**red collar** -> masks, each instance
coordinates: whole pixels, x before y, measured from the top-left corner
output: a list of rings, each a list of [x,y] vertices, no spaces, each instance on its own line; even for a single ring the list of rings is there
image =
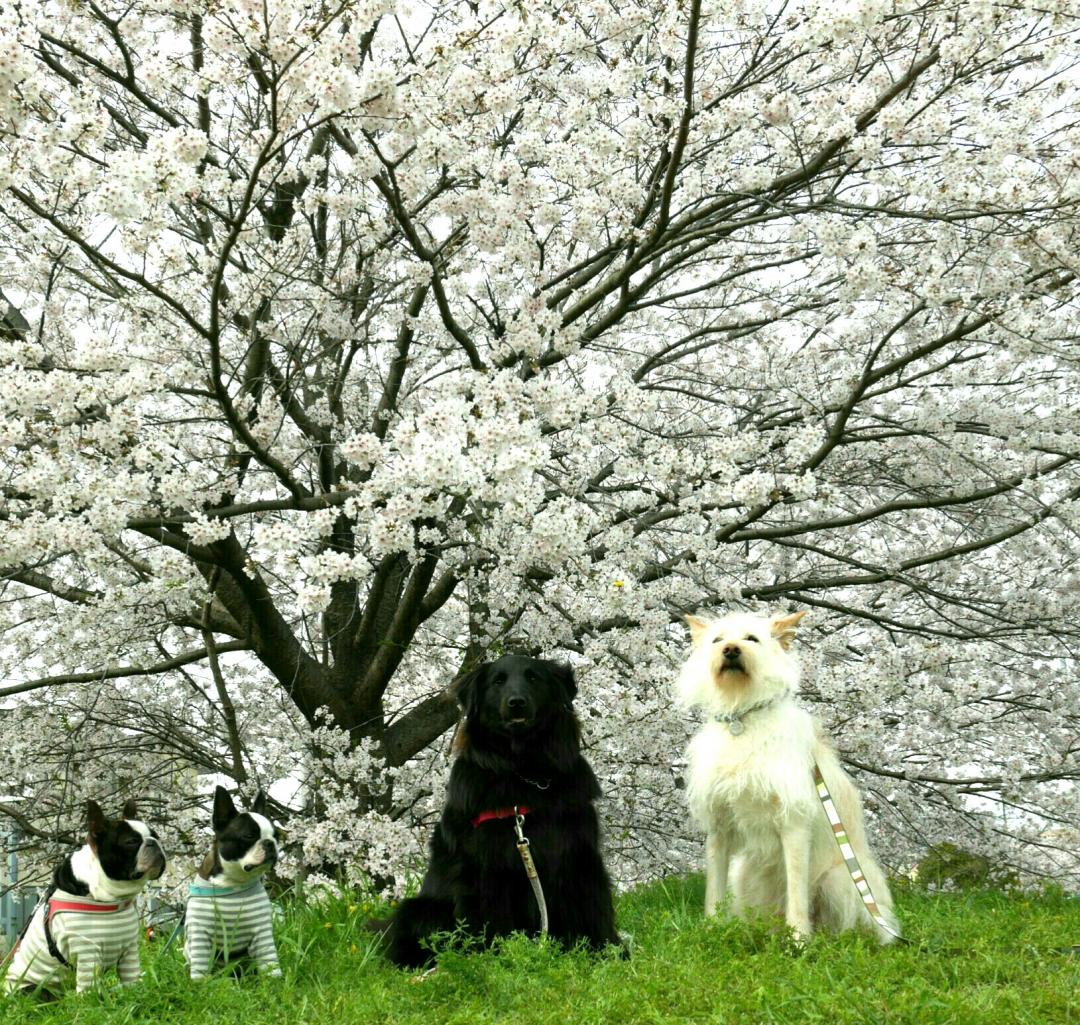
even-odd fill
[[[50,918],[54,915],[61,912],[96,913],[101,914],[114,913],[118,911],[125,910],[134,902],[130,899],[115,903],[73,901],[51,898],[48,902],[48,914]]]
[[[496,809],[486,810],[481,812],[471,820],[472,826],[475,828],[484,822],[490,820],[510,818],[517,814],[524,816],[530,812],[529,806],[519,805]]]

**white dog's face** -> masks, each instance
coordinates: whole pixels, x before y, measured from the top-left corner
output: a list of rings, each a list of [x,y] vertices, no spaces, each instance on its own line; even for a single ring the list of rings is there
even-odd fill
[[[798,680],[798,665],[788,652],[799,621],[806,612],[801,611],[788,615],[780,615],[768,618],[745,613],[736,613],[716,619],[686,616],[694,646],[678,680],[678,692],[684,704],[723,707],[759,700],[796,685]]]

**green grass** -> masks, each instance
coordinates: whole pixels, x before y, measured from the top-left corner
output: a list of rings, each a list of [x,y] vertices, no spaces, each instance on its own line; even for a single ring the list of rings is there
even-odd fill
[[[143,953],[144,980],[130,989],[112,988],[46,1005],[24,997],[0,1001],[2,1025],[118,1025],[125,1022],[159,1022],[169,1025],[236,1023],[423,1025],[505,1022],[521,1025],[569,1025],[704,1022],[740,1025],[771,1023],[889,1025],[1080,1025],[1080,960],[1054,950],[1080,942],[1080,901],[1057,893],[1020,895],[989,891],[934,896],[911,890],[899,893],[899,911],[912,945],[881,949],[860,935],[818,936],[801,952],[777,929],[727,919],[703,920],[701,879],[668,880],[625,895],[618,906],[620,929],[633,935],[634,953],[630,960],[559,951],[551,945],[514,936],[492,952],[442,954],[439,971],[421,981],[386,964],[364,928],[364,906],[344,898],[321,904],[295,905],[276,927],[283,979],[218,977],[195,985],[187,979],[178,945],[165,952],[159,942]]]

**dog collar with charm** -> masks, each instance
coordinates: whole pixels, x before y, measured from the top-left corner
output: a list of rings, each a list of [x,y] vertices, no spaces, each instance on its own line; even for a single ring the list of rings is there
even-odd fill
[[[771,698],[733,712],[723,713],[715,713],[713,717],[715,721],[725,724],[732,736],[737,736],[746,731],[742,720],[752,713],[763,710],[782,700],[790,695],[790,689],[785,691]]]
[[[526,805],[517,806],[487,810],[482,811],[470,821],[475,828],[487,821],[514,817],[518,815],[524,816],[529,813],[531,809]]]

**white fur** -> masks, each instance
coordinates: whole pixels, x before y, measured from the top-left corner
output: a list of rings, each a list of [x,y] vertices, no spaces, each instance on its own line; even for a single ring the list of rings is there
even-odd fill
[[[687,799],[694,819],[706,832],[706,915],[715,914],[731,885],[734,911],[741,916],[762,912],[780,913],[798,937],[808,937],[816,926],[838,931],[858,925],[874,931],[882,944],[893,938],[873,923],[847,871],[813,783],[812,766],[817,761],[884,918],[895,927],[891,896],[884,875],[867,846],[859,795],[815,719],[793,701],[800,671],[788,648],[799,616],[766,618],[737,613],[714,621],[689,617],[694,645],[676,683],[677,698],[685,708],[699,707],[709,716],[746,713],[741,734],[735,736],[723,722],[708,721],[690,743]],[[724,649],[738,647],[742,672],[725,668]],[[772,702],[753,711],[760,702]]]

